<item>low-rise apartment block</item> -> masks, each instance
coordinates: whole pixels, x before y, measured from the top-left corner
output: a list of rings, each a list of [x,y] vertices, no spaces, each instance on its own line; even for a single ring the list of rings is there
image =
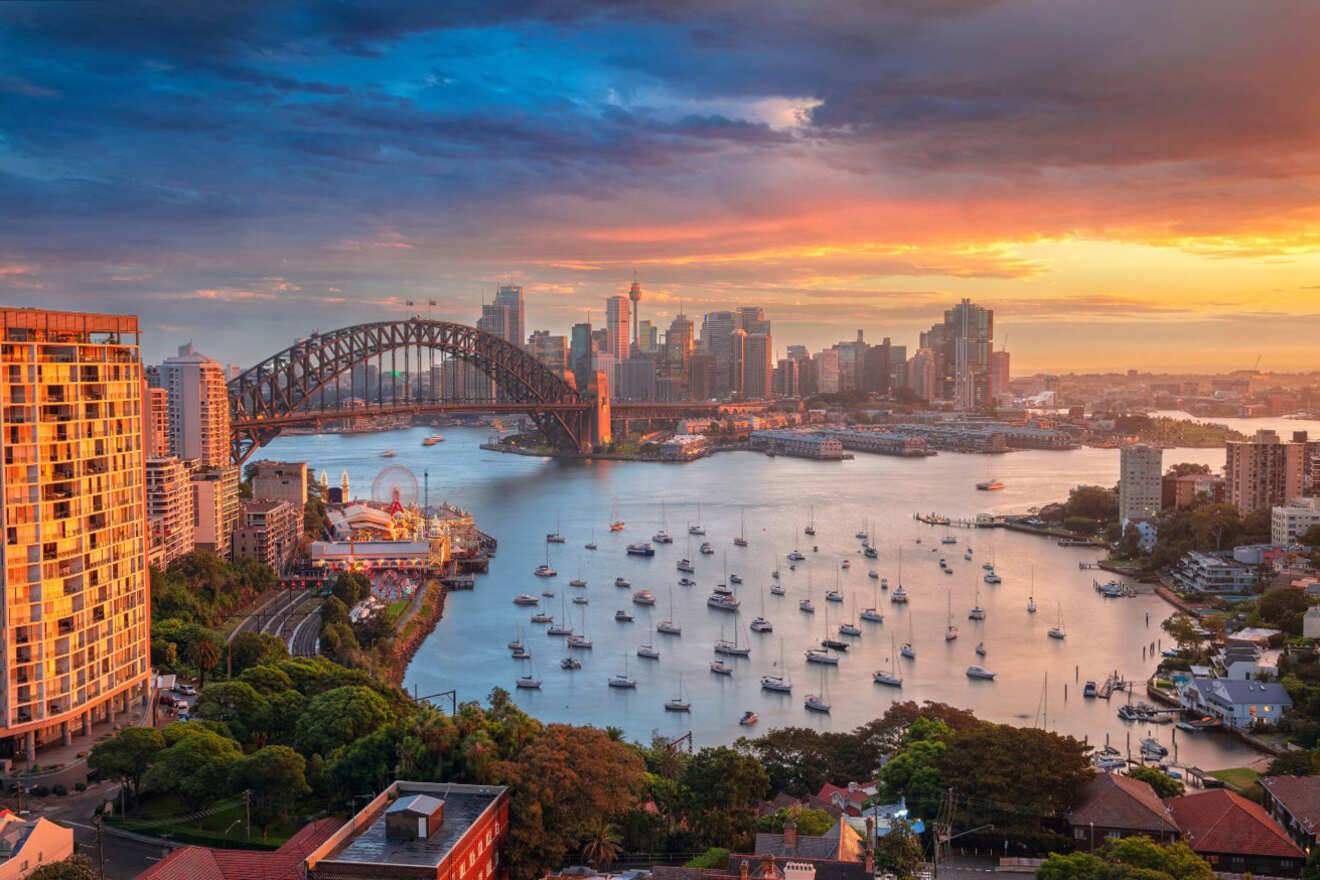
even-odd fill
[[[288,501],[245,501],[241,506],[240,521],[234,532],[233,553],[235,558],[251,558],[271,567],[278,573],[284,571],[296,555],[303,532],[303,508]]]

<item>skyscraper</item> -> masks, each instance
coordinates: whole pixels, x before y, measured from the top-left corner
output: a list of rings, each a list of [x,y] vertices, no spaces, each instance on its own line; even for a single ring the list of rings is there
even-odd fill
[[[957,306],[945,312],[944,325],[944,341],[946,348],[944,359],[945,399],[953,399],[961,408],[969,409],[988,404],[991,400],[991,379],[990,370],[993,339],[993,311],[977,306],[967,299],[963,299]]]
[[[627,296],[613,296],[606,299],[606,317],[607,353],[613,357],[616,364],[623,361],[629,355],[629,347],[631,304]],[[616,378],[611,376],[612,381]]]
[[[772,338],[768,333],[747,333],[744,343],[744,354],[743,358],[744,376],[742,384],[744,397],[751,399],[763,399],[772,396],[773,355]]]
[[[33,761],[38,747],[90,733],[92,723],[112,719],[135,697],[146,698],[149,658],[148,536],[144,494],[143,370],[139,358],[137,317],[0,308],[0,445],[5,463],[0,511],[0,570],[3,574],[3,674],[0,678],[0,737],[8,738],[10,751]]]
[[[1122,447],[1120,455],[1119,508],[1120,521],[1139,519],[1152,519],[1158,516],[1162,502],[1162,451],[1159,447],[1145,444],[1133,444]]]
[[[573,373],[576,387],[584,393],[587,387],[588,375],[592,368],[592,358],[593,350],[591,325],[589,321],[574,324],[571,329],[569,344],[569,367]]]
[[[524,347],[527,341],[525,334],[525,319],[523,290],[522,286],[508,285],[500,285],[497,291],[494,304],[506,308],[507,312],[505,319],[506,329],[505,339],[520,347]]]
[[[733,331],[727,343],[727,390],[734,394],[743,394],[745,375],[744,369],[747,333],[739,327]]]
[[[1273,430],[1258,430],[1252,440],[1244,441],[1230,441],[1227,445],[1226,479],[1228,486],[1228,501],[1243,515],[1259,510],[1283,505],[1303,495],[1304,444],[1283,442]]]
[[[477,323],[477,328],[485,332],[515,344],[520,344],[521,337],[513,335],[513,329],[516,318],[508,305],[496,302],[488,304],[483,304],[481,309],[482,313]]]
[[[994,397],[1010,394],[1010,354],[1006,351],[993,351],[991,357],[991,392]]]

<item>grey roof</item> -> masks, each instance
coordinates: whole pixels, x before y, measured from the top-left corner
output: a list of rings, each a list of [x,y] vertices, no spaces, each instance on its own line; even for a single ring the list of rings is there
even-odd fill
[[[836,822],[824,835],[816,836],[798,835],[796,845],[791,847],[787,846],[783,834],[767,833],[757,833],[755,843],[755,855],[789,856],[810,859],[837,859],[840,845],[839,836],[839,826]]]
[[[428,816],[432,815],[437,810],[443,806],[444,801],[424,794],[413,794],[398,799],[386,809],[385,813],[390,814],[408,811]]]
[[[1235,705],[1248,704],[1268,704],[1288,707],[1292,705],[1292,701],[1283,685],[1278,682],[1269,682],[1219,679],[1193,679],[1193,686],[1207,699],[1212,699],[1222,703],[1221,695],[1226,696],[1228,701]]]

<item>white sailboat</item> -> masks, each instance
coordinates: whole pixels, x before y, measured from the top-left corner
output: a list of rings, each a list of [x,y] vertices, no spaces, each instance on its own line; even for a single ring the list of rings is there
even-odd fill
[[[570,649],[591,650],[593,645],[586,633],[585,616],[585,608],[583,608],[581,617],[582,625],[582,631],[580,634],[576,633],[567,638],[566,643]]]
[[[529,670],[517,679],[516,686],[519,689],[540,689],[542,684],[541,679],[536,677],[534,673],[534,661],[528,660]]]
[[[732,642],[723,637],[723,625],[721,628],[721,638],[714,643],[714,653],[722,655],[740,657],[746,657],[750,655],[750,646],[739,645],[738,636],[738,627],[735,620],[734,633],[734,638]]]
[[[683,677],[680,673],[679,680],[679,696],[673,699],[667,700],[664,707],[666,711],[679,712],[689,712],[691,708],[690,702],[685,699],[683,689]]]
[[[783,645],[783,640],[781,639],[779,660],[775,665],[776,672],[762,675],[761,680],[761,686],[763,690],[779,693],[790,693],[792,688],[791,678],[784,664]]]
[[[951,589],[948,592],[948,604],[947,623],[945,633],[945,641],[951,641],[959,638],[959,630],[954,624],[951,609]]]
[[[977,586],[975,593],[975,599],[973,607],[969,610],[968,619],[979,621],[985,619],[985,612],[979,604],[979,586]]]
[[[862,630],[850,620],[839,624],[838,631],[840,635],[858,637],[862,636]],[[855,614],[856,598],[854,592],[852,595],[852,609]]]
[[[827,688],[824,675],[824,671],[822,668],[821,675],[820,693],[812,695],[807,695],[804,701],[805,708],[809,711],[827,714],[830,712],[830,705]]]
[[[745,508],[740,510],[740,530],[738,535],[733,538],[733,545],[740,547],[747,547],[749,543],[745,536]]]
[[[891,635],[891,654],[889,667],[885,670],[876,671],[873,675],[874,683],[895,687],[901,687],[903,679],[898,670],[897,653],[893,638]]]
[[[628,663],[627,653],[624,654],[625,667],[624,671],[613,676],[608,682],[608,686],[612,688],[627,689],[635,689],[637,684],[636,679],[629,676],[627,663]]]
[[[667,516],[664,502],[662,500],[662,522],[661,529],[653,535],[653,542],[660,544],[671,544],[673,540],[667,531]]]
[[[1037,611],[1037,606],[1034,600],[1034,565],[1031,570],[1031,592],[1029,595],[1029,600],[1027,606],[1027,612],[1033,614]]]
[[[810,505],[809,523],[805,528],[803,533],[809,536],[816,536],[816,530],[814,524],[814,505]]]
[[[901,655],[908,659],[915,659],[915,653],[913,633],[913,623],[911,615],[909,615],[909,640],[904,644],[900,650]]]
[[[566,539],[560,532],[559,515],[557,512],[556,517],[556,528],[553,532],[546,535],[546,543],[565,543]]]
[[[674,620],[673,601],[673,589],[671,585],[669,589],[669,607],[670,613],[669,618],[659,621],[656,628],[659,633],[670,635],[681,636],[682,632],[681,626]]]
[[[812,585],[811,580],[811,573],[808,571],[807,598],[799,601],[799,608],[803,613],[812,614],[815,612],[814,605],[811,600]]]
[[[688,529],[689,535],[704,536],[706,532],[702,523],[701,502],[698,502],[698,515],[696,524],[689,524]]]
[[[1058,618],[1055,626],[1048,631],[1049,638],[1059,640],[1065,640],[1066,634],[1061,607],[1061,603],[1058,604]]]
[[[760,615],[755,618],[750,624],[750,628],[753,632],[762,633],[768,633],[773,631],[773,626],[765,616],[765,594],[763,586],[760,591]]]

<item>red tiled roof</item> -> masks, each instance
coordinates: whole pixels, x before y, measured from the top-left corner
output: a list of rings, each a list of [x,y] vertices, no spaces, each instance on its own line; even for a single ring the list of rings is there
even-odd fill
[[[1069,820],[1073,826],[1095,825],[1104,828],[1148,832],[1156,834],[1177,834],[1178,830],[1167,808],[1148,783],[1120,774],[1099,773],[1083,787],[1081,804],[1070,814]]]
[[[1313,833],[1320,829],[1320,776],[1271,776],[1259,779],[1261,784],[1308,832]]]
[[[172,852],[158,863],[138,876],[135,880],[299,880],[305,857],[341,827],[341,820],[328,818],[309,823],[275,851],[224,850],[195,846],[183,847]]]
[[[859,806],[866,800],[867,795],[860,790],[852,790],[825,782],[816,797],[821,800],[830,801],[835,793],[840,794],[844,802]]]
[[[1260,806],[1233,792],[1225,790],[1211,790],[1169,799],[1166,803],[1189,845],[1197,852],[1250,855],[1271,857],[1303,859],[1307,856],[1268,815]]]

